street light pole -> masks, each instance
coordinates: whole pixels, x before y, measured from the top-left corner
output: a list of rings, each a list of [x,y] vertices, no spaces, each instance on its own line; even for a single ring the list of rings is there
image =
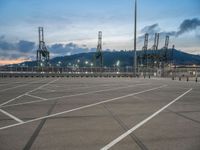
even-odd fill
[[[137,44],[136,46],[137,42],[136,44],[137,41],[136,37],[137,39],[137,0],[135,0],[135,15],[134,30],[134,74],[136,77],[137,73],[137,54],[136,50]]]

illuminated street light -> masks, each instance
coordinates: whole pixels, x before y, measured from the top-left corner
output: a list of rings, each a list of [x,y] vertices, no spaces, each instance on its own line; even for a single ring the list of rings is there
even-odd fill
[[[118,60],[116,64],[116,66],[120,67],[118,66],[120,66],[120,61]]]

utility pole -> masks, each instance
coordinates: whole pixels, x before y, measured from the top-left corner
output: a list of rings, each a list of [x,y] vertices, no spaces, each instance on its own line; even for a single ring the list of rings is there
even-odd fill
[[[134,26],[135,24],[134,29],[134,74],[136,78],[137,72],[137,50],[136,52],[137,44],[136,46],[137,42],[136,44],[137,40],[136,37],[137,39],[137,0],[135,0],[135,19]]]

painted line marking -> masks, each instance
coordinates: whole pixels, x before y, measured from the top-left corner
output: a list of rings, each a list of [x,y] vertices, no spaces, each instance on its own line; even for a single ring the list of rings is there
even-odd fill
[[[54,90],[48,89],[41,89],[41,90],[53,92],[61,92],[65,91],[69,89],[72,90],[83,89],[87,89],[97,87],[105,87],[113,85],[122,86],[120,84],[116,83],[113,83],[109,84],[105,84],[92,86],[85,84],[83,85],[85,86],[79,87],[75,87],[71,88],[73,87],[70,88],[69,86],[64,86],[62,87],[67,89],[61,89],[63,90],[58,89]],[[134,82],[134,84],[141,83],[139,82]],[[50,86],[54,86],[56,85],[52,85]]]
[[[97,93],[110,91],[115,90],[128,88],[133,87],[140,85],[151,85],[148,83],[144,84],[137,84],[130,86],[124,87],[120,87],[107,89],[95,91],[88,92],[84,93],[80,93],[71,95],[62,96],[60,97],[50,98],[42,100],[31,101],[27,102],[14,104],[2,106],[2,107],[0,105],[0,108],[5,108],[7,107],[18,106],[30,104],[43,102],[46,101],[50,101],[57,100],[58,102],[58,99],[65,98],[80,96],[91,94]]]
[[[16,121],[20,123],[24,123],[24,121],[23,121],[9,113],[1,109],[0,108],[0,112],[1,112],[7,116],[8,116]]]
[[[129,135],[134,131],[143,125],[156,116],[171,105],[180,99],[187,94],[193,90],[192,88],[190,89],[181,95],[179,96],[175,99],[160,109],[147,118],[136,125],[132,128],[130,129],[126,132],[111,142],[102,148],[100,149],[103,150],[107,150],[114,146],[116,144]]]
[[[166,87],[167,87],[167,85],[163,85],[161,86],[149,89],[134,93],[125,95],[123,96],[118,97],[114,98],[99,102],[91,104],[76,108],[69,110],[64,111],[57,113],[41,117],[34,119],[21,123],[13,124],[8,126],[2,127],[1,126],[0,130],[7,129],[13,127],[14,127],[25,124],[41,120],[54,117],[64,114],[65,114],[76,111],[88,108],[102,104],[114,101],[125,98],[137,95],[148,92],[159,89]]]
[[[27,94],[25,95],[33,98],[44,100],[48,100],[45,98],[44,98],[30,94]]]
[[[20,87],[26,86],[30,84],[23,84],[25,85],[20,85],[13,87],[8,88],[1,90],[0,91],[1,92],[8,91],[6,90],[14,89]]]
[[[14,83],[0,83],[0,86],[6,86]]]
[[[57,78],[56,80],[54,80],[50,82],[48,82],[48,83],[38,87],[34,89],[24,93],[16,97],[5,102],[1,104],[0,105],[1,108],[3,106],[18,99],[24,96],[25,95],[26,95],[39,89],[52,83],[58,80]]]
[[[60,92],[65,91],[69,89],[71,90],[84,89],[92,88],[97,87],[107,86],[114,85],[120,85],[118,84],[114,83],[116,84],[106,84],[95,86],[86,85],[85,87],[85,85],[81,87],[75,87],[71,88],[69,87],[63,86],[63,88],[67,88],[68,89],[57,90],[52,91],[54,92]]]
[[[1,90],[0,91],[1,92],[3,92],[8,90],[13,89],[20,87],[26,86],[31,84],[35,82],[35,80],[30,80],[33,82],[27,83],[21,83],[24,85],[20,85],[13,87],[8,88]],[[8,83],[5,85],[9,85],[14,83]],[[21,82],[17,82],[15,83],[19,83]],[[3,86],[3,85],[2,84],[2,86]]]

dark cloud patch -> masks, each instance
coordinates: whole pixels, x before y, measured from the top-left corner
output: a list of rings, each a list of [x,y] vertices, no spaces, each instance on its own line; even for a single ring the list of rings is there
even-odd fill
[[[159,24],[152,24],[154,25],[146,26],[140,31],[144,33],[154,34],[160,31]]]
[[[154,33],[160,32],[159,23],[158,25],[157,23],[152,25],[146,26],[140,31],[143,33],[143,34],[142,36],[139,36],[138,41],[139,43],[143,41],[144,39],[145,34],[144,36],[145,33],[147,33],[149,34],[149,39],[150,41],[153,40],[154,37],[152,37],[156,34]]]
[[[200,36],[198,32],[199,31],[197,31],[200,26],[200,20],[198,18],[195,18],[191,19],[187,19],[183,21],[180,25],[178,30],[176,31],[170,31],[166,32],[164,31],[160,32],[160,29],[159,24],[155,24],[147,26],[144,27],[141,31],[143,35],[139,37],[139,38],[138,42],[142,42],[144,39],[144,34],[147,33],[149,34],[149,39],[150,41],[154,39],[154,34],[156,33],[160,33],[160,37],[161,39],[165,38],[166,35],[171,36],[175,36],[177,37],[187,32],[189,32],[195,30],[196,30],[196,37],[199,38],[200,38]]]
[[[86,45],[80,46],[76,44],[72,43],[67,43],[69,44],[55,44],[51,46],[48,47],[48,48],[50,51],[51,52],[55,55],[71,55],[81,53],[89,52],[90,50]]]
[[[165,32],[165,31],[160,32],[161,30],[159,26],[159,24],[154,24],[152,25],[151,25],[144,27],[141,31],[143,34],[141,37],[140,35],[138,42],[140,42],[144,41],[144,35],[145,33],[148,33],[149,35],[149,40],[152,41],[154,40],[155,33],[159,33],[160,35],[160,39],[164,39],[166,35],[167,37],[167,35],[170,36],[174,36],[176,35],[176,31]]]
[[[35,43],[30,41],[20,40],[19,42],[13,43],[5,40],[5,36],[0,36],[0,58],[2,59],[4,58],[13,59],[25,57],[33,59],[34,58],[35,60],[35,56],[37,48]],[[96,48],[88,48],[87,45],[78,45],[74,43],[63,44],[57,43],[56,44],[49,46],[47,46],[47,47],[50,52],[51,57],[71,55],[80,53],[84,53],[94,51],[96,51]]]
[[[182,22],[179,28],[179,31],[177,31],[177,36],[178,36],[187,32],[192,31],[198,28],[199,26],[200,28],[200,20],[198,18],[194,18],[192,19],[187,19]]]
[[[34,50],[35,46],[35,44],[36,43],[32,42],[22,40],[18,42],[17,45],[19,51],[25,53],[32,52],[30,51]]]
[[[0,57],[1,59],[4,58],[14,59],[19,58],[26,56],[30,56],[31,57],[33,55],[32,52],[35,48],[35,43],[33,42],[22,40],[18,41],[20,42],[13,43],[5,40],[5,36],[3,35],[1,36],[0,37]]]
[[[35,43],[33,42],[22,40],[20,40],[20,41],[16,43],[12,43],[4,40],[4,36],[2,39],[0,36],[0,50],[3,51],[13,51],[13,50],[25,53],[27,53],[31,51],[35,48]]]
[[[168,35],[169,36],[175,36],[176,34],[176,32],[174,31],[170,31],[172,32],[161,32],[159,33],[161,37],[164,37]]]
[[[48,46],[48,48],[51,52],[59,54],[65,53],[66,51],[63,44],[55,44],[51,46]]]
[[[12,43],[7,42],[2,40],[0,40],[0,50],[7,50],[5,51],[10,50],[16,49],[16,45]]]

